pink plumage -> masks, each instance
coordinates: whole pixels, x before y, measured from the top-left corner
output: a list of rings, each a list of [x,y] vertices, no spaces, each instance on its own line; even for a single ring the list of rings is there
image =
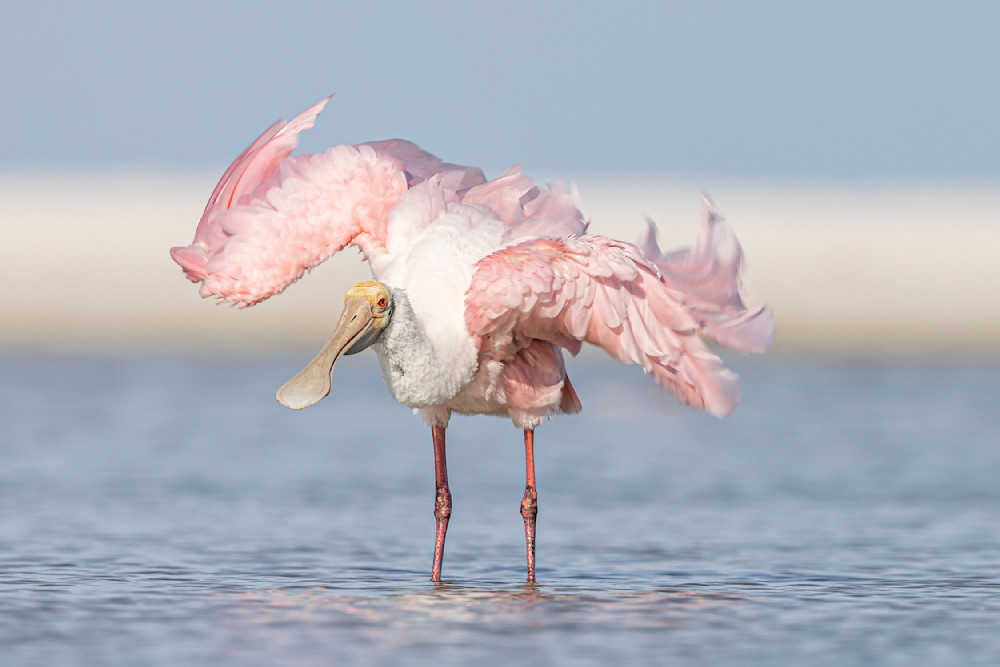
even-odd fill
[[[480,169],[444,163],[410,142],[398,139],[331,148],[323,154],[289,156],[298,143],[298,133],[311,127],[330,98],[326,98],[287,123],[280,121],[269,128],[229,166],[207,203],[191,246],[172,248],[171,255],[193,282],[202,282],[201,294],[249,306],[276,294],[351,242],[373,252],[369,244],[384,245],[386,221],[399,196],[408,188],[441,171],[462,173],[457,182],[466,187],[485,181]]]
[[[323,153],[292,156],[298,133],[312,126],[328,97],[286,124],[279,122],[268,129],[228,168],[209,199],[191,245],[170,250],[191,281],[201,282],[200,295],[248,306],[277,294],[309,270],[349,244],[360,248],[378,281],[362,282],[348,290],[343,314],[331,338],[314,360],[278,390],[278,401],[295,410],[311,405],[330,393],[333,369],[341,357],[373,346],[391,395],[420,413],[432,428],[436,479],[435,514],[437,525],[431,581],[439,582],[451,501],[445,457],[445,431],[452,413],[506,415],[525,433],[526,488],[520,511],[524,518],[529,582],[535,581],[534,544],[537,506],[533,454],[534,428],[555,414],[580,412],[581,402],[567,375],[563,350],[576,354],[584,342],[597,345],[617,360],[637,364],[684,402],[721,417],[733,411],[740,397],[739,381],[707,343],[707,338],[741,352],[765,352],[775,333],[770,309],[747,307],[740,294],[741,248],[733,232],[706,198],[706,213],[693,247],[664,253],[658,247],[653,222],[639,246],[588,233],[575,190],[559,183],[539,187],[516,165],[489,182],[478,168],[447,163],[402,139],[332,147]]]
[[[292,156],[298,133],[313,126],[328,97],[287,123],[279,122],[269,128],[227,169],[209,200],[190,246],[172,249],[171,254],[192,281],[201,282],[201,294],[248,306],[274,295],[349,243],[358,246],[374,266],[387,264],[387,221],[403,193],[433,177],[443,204],[412,224],[428,226],[447,209],[446,199],[485,208],[508,226],[503,247],[477,261],[465,297],[465,324],[497,362],[513,362],[532,340],[547,341],[576,353],[582,340],[600,346],[617,360],[638,364],[683,401],[720,416],[731,412],[739,398],[739,382],[704,342],[703,335],[741,352],[764,352],[773,337],[773,320],[769,308],[748,309],[741,300],[739,272],[742,254],[738,241],[710,202],[694,247],[663,254],[657,245],[652,221],[641,247],[588,233],[575,192],[557,184],[541,189],[516,166],[489,182],[478,168],[448,164],[409,142],[398,139],[335,147],[319,154]]]

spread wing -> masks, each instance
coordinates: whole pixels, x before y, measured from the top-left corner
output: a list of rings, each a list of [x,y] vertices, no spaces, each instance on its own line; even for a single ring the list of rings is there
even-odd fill
[[[205,266],[207,259],[224,247],[230,235],[218,219],[216,213],[230,209],[253,192],[263,182],[273,178],[278,170],[278,165],[298,146],[298,134],[314,125],[316,118],[330,100],[328,96],[296,117],[289,123],[279,120],[262,133],[251,145],[238,156],[226,170],[210,196],[196,230],[194,240],[190,246],[173,248],[170,255],[182,267],[193,282],[199,282],[206,277]]]
[[[600,236],[557,239],[534,238],[502,249],[478,262],[466,299],[466,323],[472,334],[483,336],[494,358],[508,359],[534,339],[549,340],[576,353],[581,341],[598,345],[619,361],[640,364],[660,385],[673,391],[684,403],[695,405],[719,417],[728,414],[735,408],[740,392],[738,377],[723,366],[721,359],[707,346],[704,334],[740,351],[757,352],[765,350],[774,334],[770,309],[748,310],[738,298],[711,306],[685,282],[673,281],[635,246]],[[715,256],[710,249],[696,248],[705,263]],[[706,318],[706,311],[717,317]]]
[[[480,169],[447,164],[408,141],[396,139],[349,146],[336,146],[321,154],[290,155],[298,143],[298,133],[313,126],[316,118],[327,102],[328,97],[287,123],[280,121],[269,128],[229,166],[209,200],[190,246],[172,248],[171,255],[192,281],[202,283],[200,294],[250,306],[279,292],[350,243],[358,245],[369,258],[385,249],[387,217],[400,196],[411,186],[444,171],[455,175],[449,180],[462,189],[485,181]]]

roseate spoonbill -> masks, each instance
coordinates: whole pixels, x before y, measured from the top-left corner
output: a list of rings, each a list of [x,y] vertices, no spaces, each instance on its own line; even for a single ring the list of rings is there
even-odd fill
[[[350,287],[338,325],[326,345],[308,365],[278,390],[277,399],[292,410],[307,407],[330,393],[332,370],[341,356],[374,347],[387,388],[398,401],[418,412],[431,428],[436,478],[436,534],[431,579],[439,583],[451,503],[445,453],[445,432],[451,413],[505,415],[525,434],[526,487],[521,506],[525,529],[528,582],[535,581],[534,543],[537,506],[533,456],[534,428],[555,414],[580,412],[582,406],[566,374],[562,349],[576,355],[583,342],[596,344],[620,361],[638,364],[682,401],[722,417],[733,410],[739,397],[739,380],[707,345],[704,336],[737,351],[763,353],[774,336],[773,318],[768,307],[749,309],[740,296],[741,249],[735,237],[706,198],[707,212],[693,247],[664,254],[658,248],[652,221],[641,247],[588,233],[573,190],[558,184],[539,188],[515,166],[489,182],[478,168],[448,164],[403,139],[333,147],[323,153],[291,156],[298,133],[312,126],[328,97],[287,123],[275,123],[232,163],[211,195],[191,245],[170,250],[191,281],[201,283],[200,294],[247,306],[272,296],[347,245],[361,249],[376,279]]]

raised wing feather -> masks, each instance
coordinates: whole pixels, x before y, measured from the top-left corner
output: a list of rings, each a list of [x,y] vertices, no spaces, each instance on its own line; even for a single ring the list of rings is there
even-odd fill
[[[447,164],[408,141],[392,140],[332,148],[321,154],[290,156],[300,132],[312,126],[328,97],[286,124],[280,121],[267,130],[229,166],[209,200],[190,246],[173,248],[170,254],[193,282],[202,282],[200,294],[249,306],[277,293],[348,244],[358,245],[369,258],[385,250],[388,216],[399,197],[407,188],[441,172],[455,175],[448,180],[463,190],[486,180],[477,168]]]
[[[314,125],[316,118],[330,100],[328,96],[296,117],[289,123],[279,120],[262,133],[255,141],[234,160],[224,173],[210,196],[196,230],[193,244],[171,249],[171,256],[184,269],[191,282],[200,282],[206,278],[206,264],[209,257],[224,246],[229,236],[223,226],[217,222],[217,213],[221,210],[228,210],[266,181],[273,178],[277,173],[279,163],[289,155],[298,144],[298,134]]]
[[[462,188],[466,188],[484,183],[486,179],[481,169],[477,167],[460,165],[445,162],[420,148],[415,144],[402,138],[367,142],[360,144],[372,147],[378,154],[392,156],[403,165],[407,176],[408,184],[412,186],[442,172],[454,171],[463,172],[459,183]]]
[[[514,165],[500,176],[487,182],[470,188],[460,195],[463,202],[487,206],[510,226],[510,238],[533,236],[559,237],[572,235],[579,236],[586,232],[587,224],[583,221],[577,192],[559,183],[554,183],[542,188],[535,185],[532,179],[521,173],[521,165]]]
[[[686,295],[685,305],[699,321],[707,334],[722,345],[742,352],[763,353],[773,340],[775,329],[772,311],[767,307],[748,309],[742,299],[740,274],[742,259],[742,249],[735,235],[709,198],[703,196],[705,214],[693,247],[676,250],[663,254],[657,245],[655,224],[650,220],[645,238],[641,245],[644,256],[658,267],[666,284]]]
[[[466,323],[471,333],[484,337],[496,359],[507,359],[535,339],[548,340],[576,352],[580,340],[598,345],[619,361],[640,364],[659,384],[673,391],[683,402],[700,407],[720,417],[734,410],[740,394],[738,377],[723,366],[721,359],[710,349],[700,334],[713,334],[726,328],[721,319],[709,329],[701,317],[700,302],[685,290],[687,284],[674,284],[635,246],[600,236],[558,239],[536,238],[512,245],[479,261],[466,300]],[[746,315],[742,302],[729,304],[727,312],[735,323],[761,315]]]

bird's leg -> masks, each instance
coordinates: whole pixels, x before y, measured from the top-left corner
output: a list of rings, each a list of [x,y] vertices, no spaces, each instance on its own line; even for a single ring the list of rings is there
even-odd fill
[[[537,512],[537,494],[536,489],[533,450],[533,430],[526,429],[524,433],[526,469],[526,487],[521,506],[521,514],[524,520],[527,556],[527,583],[535,583],[535,528]]]
[[[431,582],[440,583],[445,538],[452,506],[451,495],[448,483],[445,449],[445,426],[433,426],[432,431],[434,451],[436,486],[436,498],[434,515],[436,520],[436,533]]]

